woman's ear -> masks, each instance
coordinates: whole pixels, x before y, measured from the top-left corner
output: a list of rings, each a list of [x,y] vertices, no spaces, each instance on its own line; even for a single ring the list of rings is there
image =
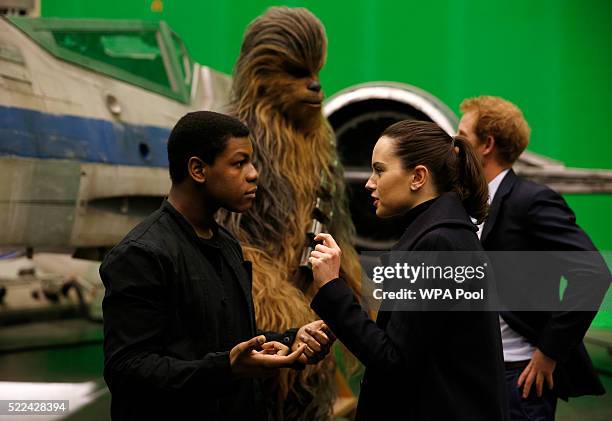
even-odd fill
[[[429,171],[425,166],[421,165],[417,165],[413,170],[412,178],[410,184],[410,188],[412,191],[416,191],[423,187],[427,181],[429,177]]]
[[[206,180],[206,164],[200,158],[196,157],[191,157],[188,162],[188,174],[195,182],[200,183],[204,183]]]

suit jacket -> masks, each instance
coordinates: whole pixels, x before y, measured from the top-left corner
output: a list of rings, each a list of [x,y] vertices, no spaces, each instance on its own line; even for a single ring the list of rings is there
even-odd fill
[[[543,261],[544,269],[537,271],[537,280],[527,266],[508,259],[495,259],[495,275],[499,281],[502,300],[505,295],[503,288],[513,288],[508,292],[529,291],[537,282],[537,291],[543,296],[531,299],[557,303],[559,311],[505,311],[500,314],[510,327],[558,363],[554,373],[554,388],[558,396],[564,399],[587,394],[599,395],[605,393],[603,387],[596,375],[582,340],[597,311],[562,311],[562,309],[580,308],[580,302],[600,303],[610,283],[610,273],[605,262],[598,253],[585,253],[583,258],[576,258],[576,253],[561,253],[565,251],[581,251],[596,252],[596,248],[586,234],[576,223],[574,214],[560,195],[545,186],[519,178],[511,169],[502,181],[492,202],[489,216],[484,225],[481,240],[486,251],[554,251],[554,260]],[[559,298],[560,279],[563,275],[568,281],[563,304]],[[511,279],[502,279],[511,273]]]
[[[367,368],[362,382],[357,412],[357,420],[475,420],[490,421],[506,419],[506,405],[501,342],[497,313],[478,311],[403,311],[379,312],[376,323],[369,318],[342,279],[336,279],[323,286],[314,297],[311,306],[331,328],[337,336]],[[482,251],[472,223],[455,193],[445,193],[430,203],[419,205],[420,213],[415,217],[412,209],[407,215],[410,220],[406,230],[393,250],[400,251],[431,251],[444,250]]]

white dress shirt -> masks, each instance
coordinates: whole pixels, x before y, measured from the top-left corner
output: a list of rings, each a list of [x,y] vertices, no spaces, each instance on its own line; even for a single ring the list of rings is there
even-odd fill
[[[506,362],[530,360],[536,348],[521,335],[515,331],[499,316],[500,327],[501,331],[504,360]],[[506,169],[501,172],[492,180],[488,184],[489,192],[488,203],[491,204],[498,189],[501,183],[510,169]],[[483,230],[484,222],[478,226],[478,236],[480,239]]]

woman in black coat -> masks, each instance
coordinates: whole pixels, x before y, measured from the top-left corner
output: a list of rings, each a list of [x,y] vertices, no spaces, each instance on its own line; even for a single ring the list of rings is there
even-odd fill
[[[371,320],[349,288],[339,276],[340,250],[330,235],[321,233],[316,239],[322,241],[311,254],[316,292],[311,305],[349,350],[355,354],[366,367],[358,403],[357,420],[369,420],[494,421],[507,419],[503,361],[499,325],[496,311],[478,311],[380,311],[375,322]],[[479,222],[484,219],[487,209],[487,185],[478,162],[464,138],[452,138],[432,122],[402,121],[387,128],[374,148],[372,159],[372,174],[366,185],[373,198],[377,216],[382,218],[403,215],[406,230],[392,251],[460,251],[483,252],[470,216]]]

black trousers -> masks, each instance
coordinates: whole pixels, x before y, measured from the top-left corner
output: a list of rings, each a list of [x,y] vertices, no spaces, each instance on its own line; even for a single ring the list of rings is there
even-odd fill
[[[533,384],[528,398],[524,399],[522,396],[523,389],[517,386],[518,379],[523,369],[509,369],[505,371],[507,393],[509,404],[510,419],[513,421],[554,421],[557,401],[557,397],[554,391],[549,389],[546,384],[544,385],[542,397],[537,397],[537,393],[535,387],[535,383]]]

